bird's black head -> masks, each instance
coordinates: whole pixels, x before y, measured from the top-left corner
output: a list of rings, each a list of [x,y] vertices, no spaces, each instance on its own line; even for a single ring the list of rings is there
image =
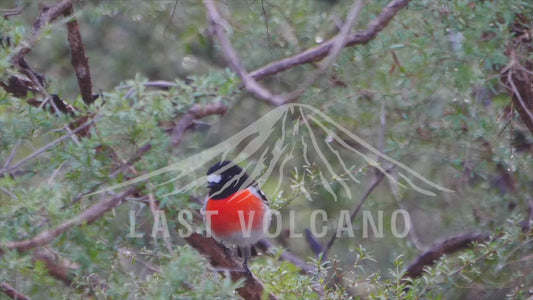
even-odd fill
[[[216,163],[208,169],[207,176],[210,199],[223,199],[230,196],[236,192],[249,186],[253,183],[244,170],[234,163],[230,161],[222,161]]]

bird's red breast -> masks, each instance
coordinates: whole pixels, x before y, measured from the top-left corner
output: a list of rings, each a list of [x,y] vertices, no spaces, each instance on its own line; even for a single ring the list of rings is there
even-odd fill
[[[210,227],[212,233],[217,237],[222,239],[226,236],[232,236],[244,233],[249,229],[256,231],[263,229],[263,219],[268,209],[262,198],[249,188],[241,190],[230,196],[222,199],[209,199],[206,204],[205,210],[211,214],[211,222]]]

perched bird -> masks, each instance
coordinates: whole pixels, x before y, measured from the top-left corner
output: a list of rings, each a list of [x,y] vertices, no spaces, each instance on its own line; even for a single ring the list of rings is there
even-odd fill
[[[250,178],[242,168],[230,161],[220,161],[209,168],[207,174],[209,193],[204,208],[206,223],[213,237],[218,241],[228,245],[234,245],[240,248],[245,256],[243,266],[246,272],[249,272],[248,265],[248,259],[251,254],[251,247],[262,238],[270,223],[271,214],[266,197],[260,189],[254,179]]]

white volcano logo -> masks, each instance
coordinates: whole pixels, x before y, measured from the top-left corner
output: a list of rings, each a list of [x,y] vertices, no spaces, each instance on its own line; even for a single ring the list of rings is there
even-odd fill
[[[351,198],[350,182],[359,183],[355,175],[357,171],[366,166],[375,167],[400,186],[405,188],[409,187],[423,194],[435,196],[435,190],[453,192],[429,180],[404,164],[382,153],[365,141],[342,126],[323,112],[309,105],[293,103],[277,107],[233,136],[214,146],[163,168],[87,195],[99,194],[142,182],[159,175],[170,173],[175,174],[173,178],[155,186],[176,182],[175,194],[188,192],[198,187],[205,187],[206,181],[205,172],[214,161],[231,160],[238,164],[244,161],[253,161],[257,162],[253,168],[249,165],[242,168],[261,185],[275,172],[278,182],[275,194],[282,186],[284,174],[295,171],[289,166],[291,161],[300,160],[299,165],[313,166],[320,180],[322,187],[337,201],[336,187],[341,187],[346,197]],[[385,170],[392,166],[396,168],[399,181]],[[311,196],[302,185],[302,193],[311,201]],[[192,174],[196,174],[195,178],[190,178]]]

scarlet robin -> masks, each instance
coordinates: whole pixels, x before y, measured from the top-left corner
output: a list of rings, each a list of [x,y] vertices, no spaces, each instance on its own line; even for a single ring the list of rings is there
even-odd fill
[[[209,229],[215,239],[220,242],[227,245],[234,245],[241,248],[244,254],[244,262],[243,266],[245,271],[249,271],[247,263],[251,252],[251,246],[259,241],[263,236],[270,222],[270,211],[266,197],[257,184],[244,170],[234,163],[230,161],[221,161],[216,163],[208,169],[207,176],[209,192],[205,205],[206,222]]]

